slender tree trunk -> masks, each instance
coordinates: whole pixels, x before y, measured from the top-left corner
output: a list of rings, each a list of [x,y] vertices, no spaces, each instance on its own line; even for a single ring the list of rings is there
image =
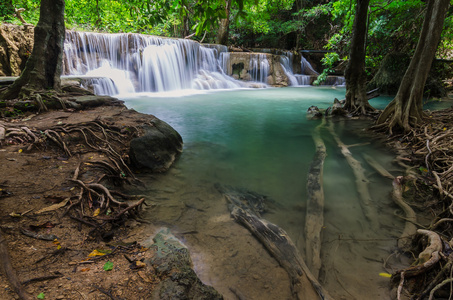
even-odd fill
[[[353,27],[353,32],[348,64],[345,71],[346,87],[346,97],[345,108],[346,110],[355,114],[365,114],[370,111],[375,111],[369,104],[366,94],[366,81],[365,62],[366,46],[367,24],[367,20],[369,0],[357,0],[356,11]]]
[[[379,117],[377,121],[377,125],[385,125],[392,134],[394,129],[399,130],[410,131],[412,127],[417,125],[423,118],[422,101],[424,88],[436,51],[440,38],[443,29],[443,25],[449,5],[450,0],[429,0],[419,40],[414,54],[403,78],[396,96],[393,100],[385,109]]]
[[[35,90],[43,90],[52,89],[60,92],[61,85],[60,78],[62,70],[62,62],[65,32],[64,15],[65,0],[41,0],[40,18],[34,33],[34,44],[32,53],[29,58],[22,74],[0,97],[4,99],[13,99],[18,97],[22,92],[26,93]]]
[[[228,45],[229,31],[229,25],[230,19],[229,21],[231,5],[231,0],[225,0],[225,12],[226,18],[220,20],[218,33],[217,38],[217,43],[220,44],[224,45]]]

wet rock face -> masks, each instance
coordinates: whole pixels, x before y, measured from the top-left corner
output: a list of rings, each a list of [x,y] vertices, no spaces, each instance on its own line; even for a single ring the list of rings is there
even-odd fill
[[[165,122],[158,119],[154,119],[141,127],[143,133],[138,137],[133,139],[130,144],[130,155],[133,165],[138,168],[145,168],[150,170],[153,172],[164,172],[168,170],[182,150],[183,142],[181,137],[178,132]]]
[[[219,300],[224,298],[213,287],[203,284],[192,269],[192,262],[187,248],[171,233],[169,229],[165,228],[160,231],[153,239],[152,243],[145,244],[153,253],[153,257],[144,262],[155,270],[157,275],[161,280],[156,289],[153,299],[169,300],[172,299],[194,299]]]

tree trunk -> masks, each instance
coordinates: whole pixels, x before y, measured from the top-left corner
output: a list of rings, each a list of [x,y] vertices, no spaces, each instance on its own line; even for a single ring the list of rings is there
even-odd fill
[[[229,21],[231,5],[231,0],[226,0],[225,3],[225,15],[226,15],[225,19],[220,19],[219,26],[219,28],[217,36],[217,43],[220,44],[224,45],[228,45],[229,31]]]
[[[365,114],[370,111],[375,111],[369,104],[366,94],[366,83],[365,62],[366,46],[367,24],[367,19],[369,0],[357,0],[356,11],[353,27],[353,32],[348,64],[345,71],[346,87],[346,100],[344,108],[348,111],[357,114]]]
[[[40,18],[34,33],[34,42],[33,51],[22,74],[0,97],[4,99],[13,99],[19,97],[22,91],[25,93],[31,90],[43,90],[52,89],[60,92],[61,85],[60,78],[62,70],[62,62],[65,32],[64,16],[65,0],[41,0]]]
[[[424,88],[436,51],[440,38],[443,29],[443,25],[449,5],[449,0],[429,0],[420,37],[414,54],[403,78],[396,96],[391,103],[389,103],[377,120],[377,125],[384,125],[391,134],[394,129],[399,130],[410,131],[412,127],[417,125],[423,118],[422,101]]]

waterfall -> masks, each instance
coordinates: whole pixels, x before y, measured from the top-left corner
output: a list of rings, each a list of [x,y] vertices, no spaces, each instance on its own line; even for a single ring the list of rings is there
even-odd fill
[[[310,63],[307,61],[303,55],[301,55],[301,66],[302,74],[311,75],[313,75],[318,76],[319,74],[318,72],[314,70]]]
[[[191,40],[166,38],[129,33],[109,34],[67,31],[64,48],[63,74],[88,78],[84,81],[85,87],[91,87],[97,95],[111,95],[144,92],[159,93],[173,91],[224,89],[234,89],[246,87],[266,87],[270,78],[274,80],[275,67],[270,65],[275,63],[271,57],[270,53],[279,53],[281,65],[292,86],[309,85],[312,77],[318,74],[303,56],[301,60],[301,66],[302,74],[294,74],[293,67],[295,65],[293,52],[270,49],[261,49],[263,53],[248,53],[242,57],[236,65],[242,65],[243,73],[233,73],[233,68],[227,46],[208,44],[203,45]]]
[[[223,73],[223,58],[218,52],[228,51],[225,46],[205,47],[196,42],[190,40],[165,38],[135,34],[107,34],[67,31],[64,50],[64,74],[104,78],[97,81],[92,77],[89,81],[93,86],[96,94],[105,94],[109,95],[140,92],[162,92],[193,89],[204,89],[239,88],[245,85]]]
[[[250,60],[251,71],[250,72],[251,80],[257,82],[267,83],[267,78],[269,74],[270,67],[269,62],[265,54],[259,53],[251,55]]]
[[[303,86],[310,85],[311,83],[311,76],[308,74],[302,73],[304,74],[294,74],[293,68],[293,64],[294,56],[292,52],[288,51],[284,52],[280,56],[280,62],[284,71],[288,78],[291,86]],[[306,59],[302,56],[301,60],[305,62],[306,64],[310,66],[311,70],[317,74],[316,72],[311,66]],[[302,67],[301,69],[303,72],[305,68]]]

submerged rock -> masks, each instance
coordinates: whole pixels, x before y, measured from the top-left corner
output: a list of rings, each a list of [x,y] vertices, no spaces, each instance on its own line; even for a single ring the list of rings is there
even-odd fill
[[[153,243],[143,244],[148,246],[153,253],[153,257],[144,262],[153,268],[161,281],[157,286],[152,299],[159,299],[163,300],[172,299],[204,299],[208,300],[223,299],[222,295],[217,292],[213,287],[203,284],[192,268],[192,263],[188,249],[172,234],[168,228],[164,228],[152,239]]]
[[[133,165],[139,168],[147,168],[154,172],[163,172],[168,170],[182,150],[183,142],[181,137],[178,132],[165,122],[156,118],[141,126],[143,134],[138,137],[133,139],[130,144],[130,155]]]
[[[323,117],[323,113],[321,112],[317,106],[313,106],[312,104],[307,110],[307,117],[310,119],[318,119]]]

